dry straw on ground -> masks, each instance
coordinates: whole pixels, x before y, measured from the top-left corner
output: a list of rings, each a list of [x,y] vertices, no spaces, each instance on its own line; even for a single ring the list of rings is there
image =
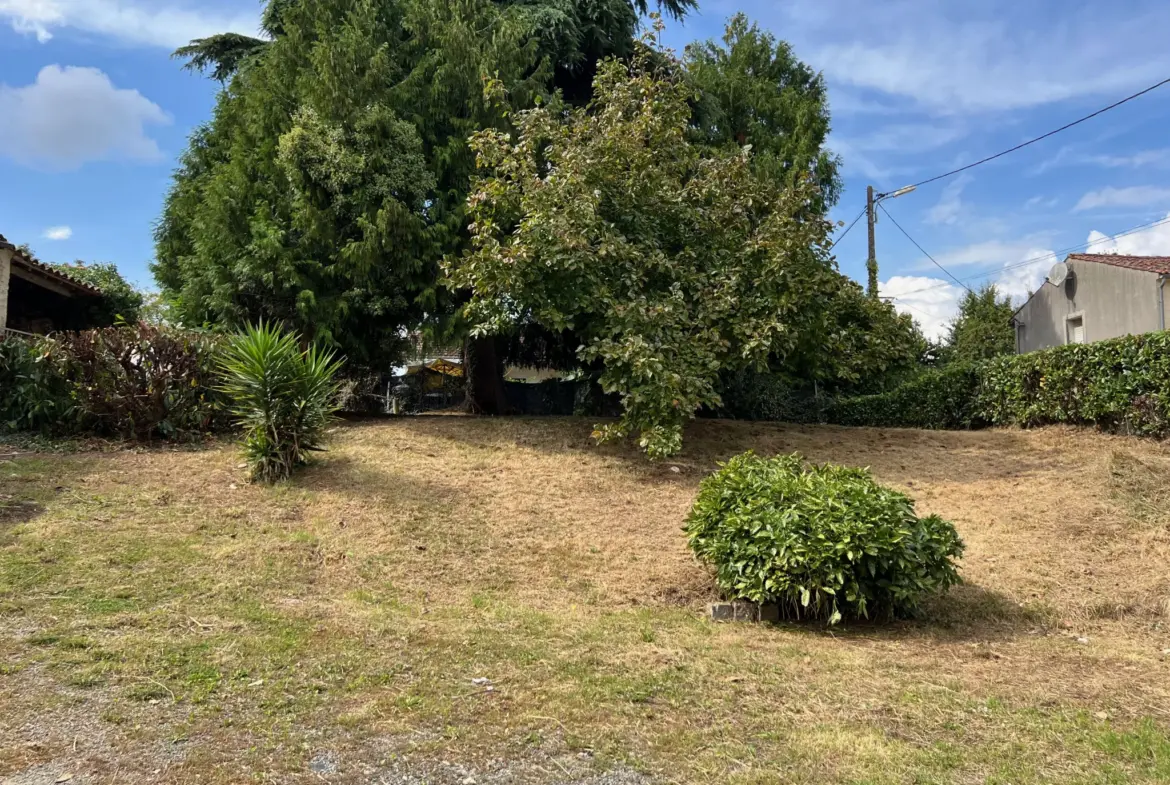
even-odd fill
[[[20,457],[0,471],[0,777],[39,766],[72,767],[95,782],[150,779],[157,768],[172,782],[232,782],[263,770],[270,781],[404,781],[412,765],[442,783],[436,762],[452,761],[483,781],[584,781],[589,772],[636,769],[658,780],[684,782],[1153,782],[1170,775],[1170,526],[1170,455],[1158,444],[1071,430],[945,433],[702,422],[690,429],[683,457],[653,465],[630,449],[593,447],[585,421],[431,417],[342,426],[324,458],[290,484],[275,488],[246,485],[232,448]],[[962,570],[968,583],[932,605],[930,620],[838,629],[713,625],[702,614],[713,595],[709,575],[689,556],[680,527],[701,479],[720,460],[746,449],[864,466],[956,524],[969,546]],[[308,766],[323,749],[337,765],[324,773]]]

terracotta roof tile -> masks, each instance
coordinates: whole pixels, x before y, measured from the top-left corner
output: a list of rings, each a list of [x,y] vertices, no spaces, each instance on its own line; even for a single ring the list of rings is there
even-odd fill
[[[1135,256],[1108,254],[1072,254],[1067,258],[1070,260],[1100,263],[1120,267],[1142,271],[1170,275],[1170,256]]]
[[[33,259],[27,257],[17,251],[12,258],[12,262],[26,269],[32,270],[51,278],[64,283],[89,295],[101,295],[100,289]],[[0,234],[0,250],[16,249],[4,236]]]

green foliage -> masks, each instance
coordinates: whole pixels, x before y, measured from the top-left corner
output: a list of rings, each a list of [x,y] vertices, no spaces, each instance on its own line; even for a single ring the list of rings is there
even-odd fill
[[[990,283],[976,292],[968,291],[961,300],[959,313],[951,325],[944,352],[944,359],[964,363],[976,362],[998,356],[1013,354],[1016,349],[1014,328],[1012,322],[1015,311],[1008,296],[1001,297],[995,285]]]
[[[75,411],[67,378],[67,359],[56,340],[6,335],[0,337],[0,429],[16,431],[33,430],[67,432],[75,422]]]
[[[834,205],[840,192],[839,159],[824,148],[830,128],[827,88],[822,76],[795,56],[789,44],[760,29],[741,12],[728,21],[722,45],[713,40],[687,45],[683,59],[688,77],[697,89],[694,117],[694,138],[701,143],[721,147],[750,145],[754,154],[751,167],[758,174],[775,179],[784,186],[799,186],[810,176],[820,190],[812,209],[821,215]]]
[[[55,269],[67,275],[97,288],[102,291],[102,296],[97,304],[92,307],[88,323],[97,326],[110,326],[120,322],[133,325],[140,319],[144,303],[144,295],[124,279],[114,263],[92,263],[88,264],[79,260],[71,264],[65,263],[49,265]]]
[[[383,369],[401,359],[401,332],[454,310],[437,284],[439,258],[467,244],[467,196],[476,161],[466,139],[479,129],[508,126],[507,114],[562,86],[570,97],[589,84],[595,59],[610,53],[628,54],[643,1],[611,0],[583,3],[560,0],[269,0],[261,19],[270,42],[223,35],[197,41],[177,54],[220,78],[232,76],[209,123],[192,135],[157,229],[155,274],[176,320],[191,327],[211,323],[233,328],[263,320],[274,321],[344,353],[352,365]],[[483,81],[489,75],[501,81],[508,98],[502,105],[483,101]],[[669,0],[667,8],[680,15],[692,5],[688,0]]]
[[[717,407],[719,373],[798,352],[802,341],[823,331],[826,315],[821,308],[840,281],[828,253],[828,222],[807,217],[807,206],[818,188],[807,180],[787,189],[754,174],[748,152],[712,151],[689,140],[692,87],[663,53],[644,46],[631,61],[608,60],[599,67],[589,108],[542,107],[517,116],[515,135],[488,129],[471,139],[484,172],[470,198],[472,251],[444,262],[452,285],[471,292],[465,312],[475,335],[508,335],[521,324],[534,323],[556,335],[569,330],[581,340],[577,354],[582,367],[596,367],[603,391],[621,396],[623,417],[596,432],[602,440],[638,434],[640,446],[653,456],[667,456],[681,449],[682,424],[702,406]]]
[[[230,340],[222,358],[223,392],[232,399],[232,411],[244,428],[244,453],[253,479],[268,482],[286,479],[293,469],[306,463],[309,452],[319,448],[326,427],[337,409],[340,387],[338,376],[342,363],[333,353],[314,346],[302,350],[293,333],[262,323],[257,327],[250,327]]]
[[[192,438],[224,427],[224,402],[214,388],[216,383],[216,357],[220,342],[215,336],[145,324],[61,334],[54,339],[67,361],[70,394],[75,407],[78,428],[81,432],[138,440]]]
[[[724,375],[721,391],[722,407],[716,415],[731,418],[758,421],[777,421],[791,423],[819,423],[824,421],[824,410],[831,402],[831,398],[815,387],[811,388],[805,384],[776,373],[759,371],[752,368],[745,368]]]
[[[0,423],[11,430],[40,430],[59,435],[92,434],[139,440],[189,438],[224,427],[223,399],[214,391],[217,341],[209,335],[140,324],[28,339],[7,337],[0,342]]]
[[[826,413],[827,420],[838,424],[953,429],[990,425],[1031,427],[1049,424],[1093,425],[1108,430],[1150,436],[1170,435],[1170,333],[1161,332],[1120,338],[1089,344],[1073,344],[1022,355],[1007,355],[971,365],[956,365],[926,372],[886,394],[840,399]]]
[[[727,596],[763,603],[777,603],[789,617],[823,619],[833,624],[844,618],[890,618],[912,613],[925,596],[942,592],[961,581],[955,563],[964,547],[953,525],[936,516],[917,518],[910,498],[876,483],[867,470],[831,465],[805,465],[799,454],[764,459],[749,452],[729,460],[719,471],[705,479],[686,525],[690,546],[700,560],[715,567],[717,583]]]
[[[825,420],[830,423],[853,426],[892,427],[907,427],[929,429],[967,429],[984,425],[978,402],[980,375],[977,368],[971,365],[951,365],[942,369],[925,371],[888,392],[864,396],[844,397],[834,402],[825,412]]]
[[[193,40],[188,45],[181,47],[174,52],[172,57],[185,60],[184,70],[210,73],[211,78],[224,83],[242,67],[248,58],[261,52],[268,42],[264,40],[235,33],[224,33]]]
[[[825,320],[814,324],[818,332],[800,345],[800,349],[783,358],[775,358],[769,363],[773,372],[787,378],[794,387],[808,387],[815,380],[820,390],[835,394],[877,392],[892,387],[920,370],[920,362],[928,344],[910,315],[897,314],[892,303],[869,297],[857,283],[842,274],[834,288],[819,305],[826,314]]]
[[[283,32],[237,73],[219,99],[212,122],[194,134],[170,193],[156,234],[158,262],[153,269],[175,318],[187,325],[210,323],[234,327],[265,319],[284,323],[316,341],[343,348],[358,364],[384,366],[399,358],[402,327],[422,317],[421,293],[431,285],[434,267],[427,271],[425,201],[434,183],[421,154],[422,143],[412,124],[403,120],[394,90],[402,78],[402,64],[391,55],[406,46],[401,9],[367,0],[345,4],[308,0],[286,6],[280,16]]]
[[[991,423],[1027,427],[1058,423],[1095,425],[1105,429],[1143,435],[1162,436],[1170,434],[1170,333],[1162,332],[1120,338],[1088,344],[1071,344],[1025,355],[998,357],[979,366],[980,385],[978,403],[983,416]]]

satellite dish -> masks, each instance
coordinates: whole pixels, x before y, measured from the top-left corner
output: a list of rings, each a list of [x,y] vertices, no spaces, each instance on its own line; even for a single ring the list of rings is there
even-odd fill
[[[1055,286],[1061,286],[1068,278],[1070,274],[1070,270],[1067,264],[1063,263],[1057,263],[1051,269],[1047,278],[1048,282]]]

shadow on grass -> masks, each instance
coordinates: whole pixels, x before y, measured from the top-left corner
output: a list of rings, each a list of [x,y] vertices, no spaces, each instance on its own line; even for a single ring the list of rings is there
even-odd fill
[[[359,502],[369,502],[373,499],[390,500],[395,502],[416,501],[434,504],[455,504],[461,497],[463,492],[439,481],[433,480],[420,481],[417,477],[406,477],[387,470],[377,464],[360,460],[339,451],[329,453],[295,472],[289,482],[294,487],[308,491],[340,494]]]
[[[0,495],[0,529],[6,527],[28,522],[32,520],[44,512],[45,507],[37,502],[13,499]]]
[[[856,621],[843,625],[833,632],[847,638],[854,637],[870,640],[902,640],[926,637],[945,642],[980,642],[1008,640],[1055,624],[1053,612],[1046,607],[1022,605],[1004,594],[969,583],[952,588],[944,595],[927,600],[923,604],[917,618],[897,620],[892,622]]]
[[[719,464],[749,449],[763,455],[801,453],[813,461],[872,467],[879,476],[908,478],[915,481],[964,484],[992,481],[1020,481],[1049,468],[1050,456],[1037,450],[1025,431],[929,431],[906,429],[884,429],[700,419],[687,424],[682,454],[660,461],[649,460],[630,439],[618,444],[598,445],[591,436],[594,425],[611,420],[583,417],[489,417],[424,415],[397,419],[414,434],[487,451],[518,447],[555,455],[594,455],[622,462],[624,469],[643,483],[695,486]],[[377,426],[377,421],[350,422],[348,427]]]

